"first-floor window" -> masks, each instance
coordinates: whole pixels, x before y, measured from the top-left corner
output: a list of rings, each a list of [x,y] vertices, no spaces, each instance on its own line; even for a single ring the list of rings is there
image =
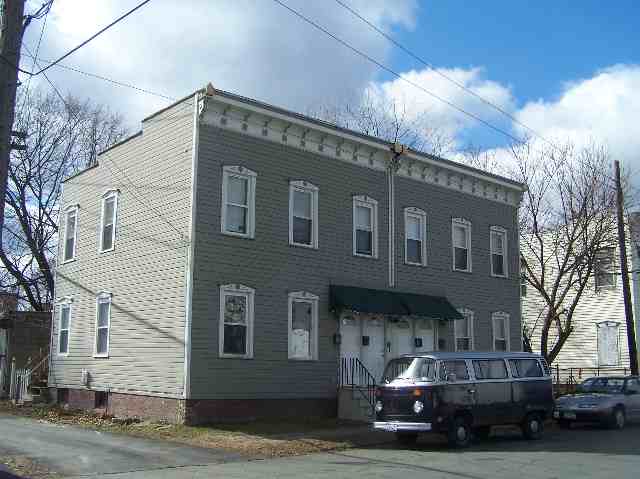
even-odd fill
[[[619,323],[611,321],[596,323],[597,329],[598,366],[614,366],[619,364],[619,343],[618,339],[619,331]]]
[[[69,350],[70,315],[71,306],[70,302],[66,302],[59,305],[58,345],[58,354],[63,355],[68,354]]]
[[[100,292],[97,298],[96,327],[95,342],[95,356],[102,357],[108,356],[109,352],[109,338],[111,315],[111,293],[105,292]]]
[[[231,357],[252,358],[253,352],[254,290],[246,286],[237,284],[221,285],[220,295],[219,348],[221,357]]]
[[[289,294],[289,359],[302,359],[306,360],[317,359],[318,300],[318,296],[305,292],[294,292]]]
[[[509,351],[509,316],[507,313],[497,312],[492,314],[493,349],[496,351]]]
[[[473,311],[464,309],[459,311],[462,315],[463,319],[454,320],[456,347],[456,351],[473,350],[473,319],[474,315]]]

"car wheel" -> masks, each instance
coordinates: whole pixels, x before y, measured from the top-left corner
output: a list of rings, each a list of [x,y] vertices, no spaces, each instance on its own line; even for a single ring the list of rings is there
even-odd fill
[[[416,443],[418,435],[417,433],[396,433],[396,439],[399,444],[406,445],[412,445]]]
[[[462,448],[469,446],[472,436],[472,431],[468,420],[463,417],[459,416],[454,419],[450,425],[447,436],[448,442],[451,447]]]
[[[478,427],[474,429],[473,434],[474,432],[474,437],[479,440],[486,440],[490,436],[491,428],[490,426],[481,426],[483,427]]]
[[[608,426],[612,429],[617,429],[619,430],[624,428],[626,421],[625,410],[621,407],[616,407],[613,411],[610,418],[609,417],[609,422]]]
[[[571,429],[571,421],[567,420],[559,420],[557,423],[560,428],[563,429],[567,429],[565,430]]]
[[[532,440],[536,440],[541,438],[544,430],[544,425],[540,415],[534,413],[530,413],[525,419],[522,425],[522,432],[526,439]]]

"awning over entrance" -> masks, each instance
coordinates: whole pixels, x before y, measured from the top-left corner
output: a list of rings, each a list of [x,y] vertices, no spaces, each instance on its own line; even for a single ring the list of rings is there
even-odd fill
[[[338,310],[345,309],[365,313],[400,315],[414,315],[437,319],[462,319],[461,315],[449,302],[445,297],[424,295],[409,293],[363,288],[350,286],[330,285],[330,305],[332,309]]]

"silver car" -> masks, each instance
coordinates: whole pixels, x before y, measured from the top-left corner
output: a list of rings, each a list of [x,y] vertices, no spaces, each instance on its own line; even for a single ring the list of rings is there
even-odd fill
[[[623,429],[627,420],[640,420],[640,378],[634,376],[604,377],[600,376],[587,379],[579,385],[576,393],[563,396],[557,399],[553,415],[560,427],[569,428],[573,422],[598,422],[615,429]]]

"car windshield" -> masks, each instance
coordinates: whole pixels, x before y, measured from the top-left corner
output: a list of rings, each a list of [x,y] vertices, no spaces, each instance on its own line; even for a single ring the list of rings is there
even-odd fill
[[[435,360],[427,358],[407,358],[400,358],[392,360],[387,364],[382,380],[387,383],[397,380],[426,381],[433,381],[435,378]]]
[[[601,378],[591,378],[584,381],[578,388],[578,392],[589,393],[600,393],[617,394],[622,392],[624,384],[624,379],[620,378]]]

